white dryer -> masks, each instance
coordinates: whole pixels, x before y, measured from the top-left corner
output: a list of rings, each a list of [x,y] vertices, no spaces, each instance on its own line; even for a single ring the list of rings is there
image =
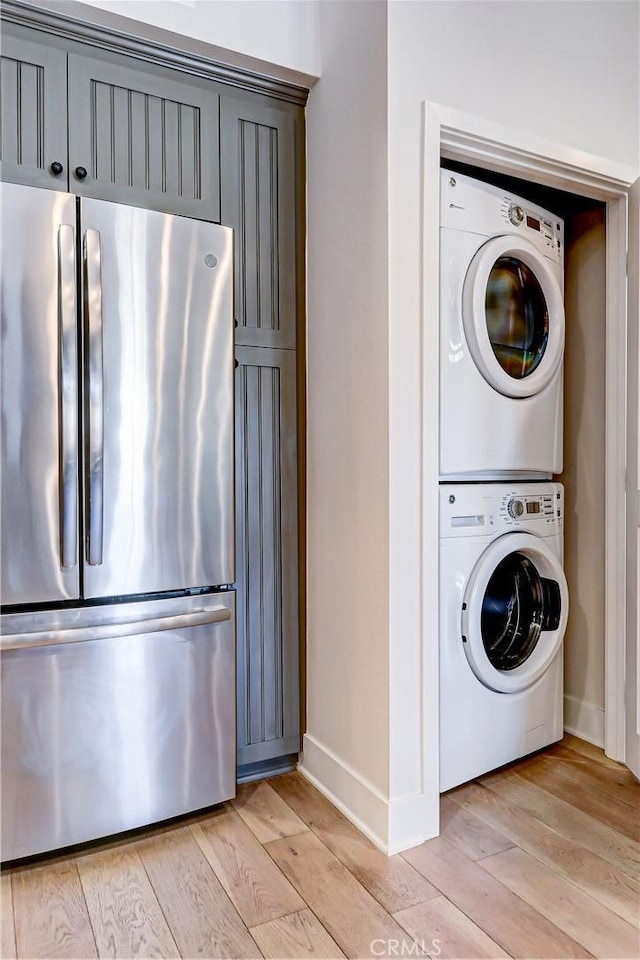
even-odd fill
[[[568,591],[563,569],[563,487],[555,482],[505,484],[449,484],[440,486],[440,788],[442,792],[556,741],[563,736],[563,668],[562,643],[568,616]]]
[[[524,478],[548,478],[562,471],[562,367],[565,329],[563,295],[564,225],[559,217],[504,190],[443,169],[441,176],[440,265],[440,478],[446,480]]]

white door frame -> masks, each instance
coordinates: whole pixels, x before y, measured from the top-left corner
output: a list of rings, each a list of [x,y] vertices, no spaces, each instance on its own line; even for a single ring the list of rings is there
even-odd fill
[[[626,384],[626,263],[628,236],[628,190],[639,174],[636,169],[430,102],[423,103],[423,250],[422,427],[423,505],[438,504],[438,473],[439,427],[438,404],[432,401],[439,384],[439,171],[441,157],[471,164],[606,202],[606,303],[605,526],[605,751],[611,757],[623,761],[625,728],[624,685],[626,598],[625,580],[626,496],[625,490],[627,389]],[[423,694],[431,716],[438,699],[438,652],[439,592],[430,562],[423,563],[423,638],[424,662],[430,666],[423,679]],[[438,557],[438,512],[423,509],[422,558]],[[438,771],[438,732],[423,731],[425,770]]]
[[[631,189],[629,209],[628,300],[628,452],[627,479],[628,494],[627,509],[627,616],[625,688],[626,698],[625,763],[640,780],[640,609],[638,603],[638,593],[640,554],[640,491],[639,386],[640,262],[640,178]]]

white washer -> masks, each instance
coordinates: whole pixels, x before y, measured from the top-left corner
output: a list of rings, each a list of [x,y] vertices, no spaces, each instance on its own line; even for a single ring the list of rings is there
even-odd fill
[[[565,330],[563,296],[564,223],[559,217],[504,190],[444,169],[441,173],[440,268],[440,477],[446,480],[464,479],[547,478],[562,471],[562,366]]]
[[[568,591],[563,569],[563,488],[559,483],[521,483],[511,484],[449,484],[440,486],[440,788],[442,792],[556,741],[563,736],[563,671],[562,642],[568,615]]]

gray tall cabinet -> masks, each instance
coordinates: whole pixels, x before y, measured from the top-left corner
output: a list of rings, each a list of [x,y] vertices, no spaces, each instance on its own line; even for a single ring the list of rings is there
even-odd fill
[[[183,69],[165,66],[167,50],[91,29],[68,18],[4,2],[0,83],[1,173],[3,179],[219,222],[235,229],[236,423],[236,506],[238,645],[237,672],[239,778],[253,776],[285,765],[300,747],[299,653],[301,636],[299,591],[301,558],[300,463],[304,254],[304,91],[217,67],[200,58],[170,55]]]

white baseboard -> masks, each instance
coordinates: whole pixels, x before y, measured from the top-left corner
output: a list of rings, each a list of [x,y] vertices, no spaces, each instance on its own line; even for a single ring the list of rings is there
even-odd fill
[[[363,833],[376,847],[389,856],[417,845],[438,833],[439,802],[434,810],[429,807],[428,798],[423,795],[414,795],[390,801],[383,793],[336,754],[309,734],[303,736],[303,753],[297,769],[307,779]]]
[[[298,767],[299,771],[375,844],[383,852],[387,853],[387,800],[377,788],[329,749],[308,733],[303,736],[303,752]]]
[[[595,745],[604,748],[605,738],[605,713],[604,709],[586,701],[582,701],[570,696],[564,695],[564,728],[567,732]]]

